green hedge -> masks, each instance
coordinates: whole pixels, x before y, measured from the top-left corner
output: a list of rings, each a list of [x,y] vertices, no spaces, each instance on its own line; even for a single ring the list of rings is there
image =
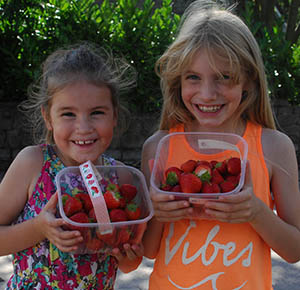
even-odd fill
[[[0,0],[0,56],[2,64],[0,71],[1,86],[0,93],[1,100],[6,102],[13,101],[19,102],[25,98],[28,85],[38,76],[40,64],[49,53],[62,46],[84,40],[91,41],[106,47],[110,47],[116,55],[124,56],[136,69],[138,73],[138,87],[125,96],[130,110],[134,112],[149,112],[156,111],[161,105],[161,96],[158,77],[154,74],[154,63],[173,39],[181,16],[172,12],[172,0],[163,0],[161,6],[154,10],[154,0],[148,0],[142,1],[142,6],[138,7],[139,0],[120,0],[113,2],[106,0],[99,4],[93,0],[52,0],[44,2],[37,0]],[[273,96],[287,99],[294,103],[300,104],[300,72],[299,47],[292,47],[286,42],[279,28],[283,26],[279,23],[274,29],[274,34],[270,36],[263,26],[254,20],[252,6],[248,5],[246,10],[242,16],[248,23],[260,42],[265,60]]]
[[[161,7],[154,9],[154,2],[150,0],[145,0],[142,7],[138,7],[138,0],[120,0],[115,3],[105,0],[100,6],[92,0],[83,1],[67,0],[52,0],[44,2],[33,0],[0,0],[0,57],[3,64],[0,72],[2,84],[1,101],[19,101],[25,98],[27,87],[38,74],[40,64],[49,53],[62,46],[80,41],[91,41],[106,47],[110,47],[116,55],[124,56],[136,69],[138,73],[138,85],[126,98],[131,110],[149,112],[157,109],[161,102],[161,97],[158,78],[154,73],[154,64],[157,58],[166,48],[173,38],[180,17],[172,12],[172,0],[164,0]]]

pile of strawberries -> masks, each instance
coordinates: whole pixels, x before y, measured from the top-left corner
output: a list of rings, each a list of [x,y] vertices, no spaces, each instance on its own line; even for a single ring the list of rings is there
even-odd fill
[[[161,190],[172,192],[195,193],[223,193],[233,191],[239,183],[241,170],[241,160],[237,157],[233,157],[220,161],[209,161],[189,160],[185,162],[179,167],[169,167],[165,172],[165,182],[160,186]]]
[[[133,224],[115,227],[113,227],[113,232],[109,234],[101,234],[97,227],[79,227],[69,224],[63,228],[70,230],[79,230],[84,238],[83,244],[83,248],[86,247],[91,252],[95,252],[101,249],[109,248],[118,247],[125,243],[139,243],[145,228],[145,224]],[[111,222],[131,221],[141,219],[141,207],[133,200],[137,194],[137,188],[131,184],[123,184],[120,186],[117,184],[109,182],[103,195],[105,200]],[[71,220],[78,223],[97,223],[94,208],[90,197],[88,193],[84,191],[80,191],[73,195],[64,192],[61,196],[64,212],[67,217]]]

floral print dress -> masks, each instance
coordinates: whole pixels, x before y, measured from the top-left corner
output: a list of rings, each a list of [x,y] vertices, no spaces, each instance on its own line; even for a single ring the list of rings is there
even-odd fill
[[[6,290],[26,289],[43,289],[48,290],[52,289],[57,290],[62,289],[66,290],[87,289],[106,289],[113,289],[118,266],[117,261],[114,257],[106,254],[88,254],[78,255],[62,252],[46,239],[31,247],[17,253],[13,255],[13,274],[7,284]],[[44,162],[41,173],[31,197],[27,202],[22,212],[15,223],[19,223],[33,218],[39,214],[50,198],[56,191],[55,176],[64,166],[51,145],[41,144],[44,157]],[[115,165],[115,160],[103,155],[104,165]]]

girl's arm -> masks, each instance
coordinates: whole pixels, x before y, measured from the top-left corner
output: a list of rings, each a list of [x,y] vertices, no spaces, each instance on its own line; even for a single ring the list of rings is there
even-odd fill
[[[266,243],[279,255],[288,262],[293,263],[300,260],[300,199],[297,161],[294,146],[290,139],[284,134],[274,130],[264,129],[262,140],[264,154],[270,175],[270,186],[274,196],[277,214],[258,198],[254,194],[252,188],[250,169],[247,167],[247,176],[244,189],[240,193],[228,196],[224,196],[217,202],[210,201],[205,204],[207,214],[213,219],[217,219],[221,221],[234,223],[249,222]]]
[[[293,263],[300,260],[300,203],[299,180],[297,159],[294,146],[289,137],[284,134],[274,130],[264,130],[262,141],[265,158],[271,172],[270,176],[271,180],[271,189],[274,195],[276,210],[278,215],[276,215],[264,204],[260,204],[259,210],[256,216],[251,223],[253,227],[262,237],[271,248],[279,255],[288,262]]]
[[[22,223],[11,225],[13,221],[17,218],[24,208],[27,201],[31,195],[42,167],[43,157],[40,148],[36,146],[32,146],[24,149],[20,152],[12,163],[5,175],[0,185],[0,255],[5,255],[17,252],[32,246],[41,241],[47,237],[52,240],[64,250],[68,250],[73,244],[74,235],[78,238],[76,231],[68,232],[61,231],[60,226],[64,223],[62,219],[55,219],[53,212],[56,210],[57,197],[54,195],[50,202],[38,216]]]

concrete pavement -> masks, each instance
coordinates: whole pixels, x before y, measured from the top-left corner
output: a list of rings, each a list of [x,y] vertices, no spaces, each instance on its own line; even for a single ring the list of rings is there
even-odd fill
[[[300,290],[300,262],[293,264],[288,264],[283,260],[276,254],[272,251],[273,279],[273,284],[274,290]],[[148,279],[153,267],[153,261],[145,258],[142,263],[137,270],[132,272],[128,274],[124,274],[119,271],[115,287],[115,290],[148,290]],[[11,260],[11,256],[4,256],[0,258],[0,277],[3,279],[0,283],[0,290],[4,290],[6,283],[12,272]]]

